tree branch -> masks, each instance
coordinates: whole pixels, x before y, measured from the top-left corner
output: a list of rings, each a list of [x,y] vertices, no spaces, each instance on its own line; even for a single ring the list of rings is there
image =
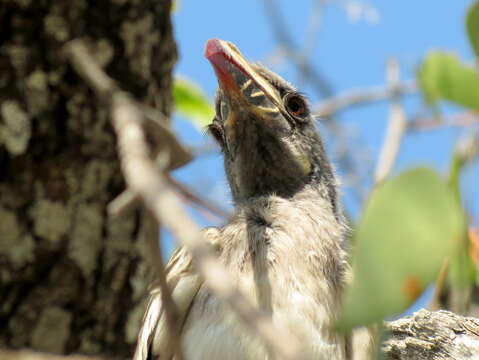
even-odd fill
[[[275,0],[263,0],[273,31],[279,43],[284,49],[291,60],[297,67],[300,72],[302,77],[309,80],[320,96],[325,97],[330,97],[333,93],[332,87],[324,76],[314,67],[309,63],[307,57],[303,56],[298,49],[287,29],[287,25],[283,18],[278,6]]]
[[[391,336],[383,345],[383,351],[387,359],[396,360],[467,360],[479,359],[479,319],[463,317],[447,311],[430,312],[426,310],[421,310],[411,316],[385,324]]]
[[[414,94],[418,91],[416,83],[413,81],[405,81],[407,82],[398,83],[394,86],[388,85],[356,90],[351,91],[325,100],[314,108],[314,113],[323,118],[329,117],[341,111],[355,106],[366,105],[374,102],[378,102],[388,100],[396,96],[400,96]]]
[[[406,128],[406,116],[397,94],[391,100],[389,121],[382,149],[379,156],[374,178],[376,184],[381,183],[389,175],[398,154],[402,138]],[[399,65],[395,59],[391,59],[387,64],[386,70],[388,83],[391,88],[395,88],[399,83],[400,78]]]
[[[418,117],[408,122],[407,127],[408,132],[431,131],[443,129],[449,127],[465,127],[479,124],[479,116],[472,112],[461,112],[456,114],[450,115],[444,118],[440,118],[436,117],[426,118]]]
[[[172,176],[168,175],[167,177],[170,184],[172,186],[187,200],[198,205],[217,217],[222,219],[226,219],[230,217],[231,213],[216,205],[197,194],[187,186],[174,179]]]

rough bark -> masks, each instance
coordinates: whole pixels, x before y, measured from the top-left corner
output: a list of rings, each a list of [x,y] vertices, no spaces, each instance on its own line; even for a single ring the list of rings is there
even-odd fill
[[[402,360],[464,360],[479,359],[479,320],[474,318],[462,317],[447,311],[430,312],[426,310],[421,310],[413,315],[387,324],[387,328],[390,332],[391,336],[383,345],[383,350],[387,359]]]
[[[33,349],[46,352],[61,353],[107,354],[111,356],[124,356],[131,353],[143,309],[143,296],[148,285],[150,272],[144,235],[144,221],[138,210],[113,219],[107,215],[106,205],[124,188],[115,148],[115,139],[105,111],[84,83],[76,76],[63,57],[61,50],[65,42],[74,38],[83,38],[91,44],[97,60],[113,78],[138,99],[169,115],[171,104],[171,71],[177,56],[170,21],[170,1],[144,0],[100,0],[93,2],[82,0],[63,1],[49,0],[0,0],[0,331],[0,347]]]

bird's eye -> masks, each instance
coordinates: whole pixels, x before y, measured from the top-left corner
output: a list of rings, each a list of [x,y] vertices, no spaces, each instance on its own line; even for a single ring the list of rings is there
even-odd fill
[[[308,116],[308,109],[305,100],[300,96],[296,94],[287,94],[284,100],[286,108],[289,113],[294,117],[301,120]]]

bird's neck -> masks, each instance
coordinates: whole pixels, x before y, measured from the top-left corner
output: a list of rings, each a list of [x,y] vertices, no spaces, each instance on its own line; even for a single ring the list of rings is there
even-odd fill
[[[309,219],[319,220],[320,219],[340,228],[345,228],[344,220],[342,215],[336,204],[336,198],[331,199],[330,187],[325,184],[307,184],[299,191],[292,196],[288,197],[282,197],[274,194],[252,197],[245,201],[236,205],[239,213],[247,214],[247,218],[257,218],[261,221],[270,222],[270,219],[275,219],[281,221],[291,221],[290,216],[293,212],[296,214],[300,213],[308,218],[302,219],[306,221]]]
[[[343,218],[341,210],[338,206],[336,183],[316,183],[305,184],[301,189],[290,196],[286,197],[275,194],[263,194],[249,197],[249,198],[239,202],[236,204],[239,209],[263,207],[266,206],[264,210],[267,211],[271,207],[267,204],[280,203],[289,204],[289,206],[301,206],[310,208],[313,213],[319,211],[323,214],[327,214],[334,218],[339,223],[343,224]]]

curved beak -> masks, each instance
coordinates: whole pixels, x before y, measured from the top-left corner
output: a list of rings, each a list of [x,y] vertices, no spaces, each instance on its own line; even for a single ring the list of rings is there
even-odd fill
[[[262,76],[255,70],[240,52],[235,45],[229,42],[217,39],[211,39],[206,43],[205,52],[205,57],[209,60],[213,67],[217,76],[219,84],[229,102],[231,107],[241,104],[243,110],[246,108],[251,111],[262,117],[267,114],[269,118],[279,115],[282,111],[282,103],[281,98],[277,90]],[[224,119],[228,124],[234,121],[231,119]]]

